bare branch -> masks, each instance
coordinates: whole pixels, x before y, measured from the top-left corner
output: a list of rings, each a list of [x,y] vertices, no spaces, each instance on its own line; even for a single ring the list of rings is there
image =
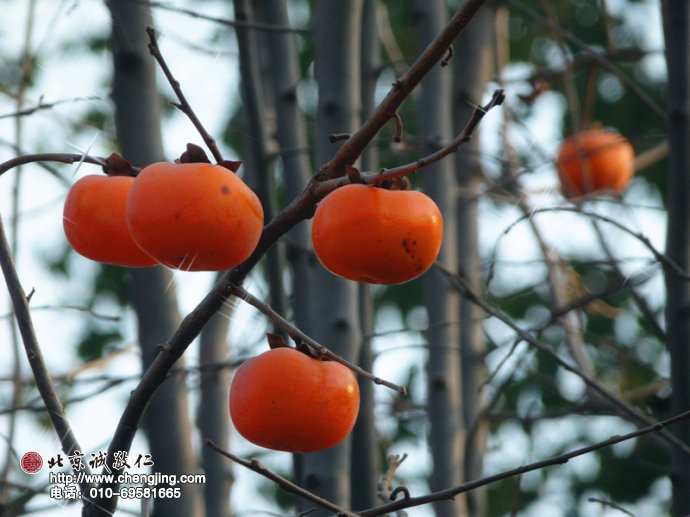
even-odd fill
[[[311,29],[294,27],[264,23],[254,22],[217,17],[206,15],[201,12],[183,8],[178,6],[172,6],[160,1],[134,0],[126,0],[128,1],[148,5],[154,8],[165,10],[186,15],[195,18],[235,28],[242,28],[265,32],[294,33],[309,34],[313,33]]]
[[[647,426],[658,425],[648,417],[629,404],[622,400],[590,376],[577,367],[562,358],[551,348],[543,344],[530,333],[523,329],[500,311],[490,305],[475,293],[463,278],[440,263],[436,262],[435,267],[446,275],[452,285],[471,301],[479,306],[488,314],[496,318],[513,330],[518,337],[548,356],[561,367],[581,378],[589,389],[618,410],[619,415],[638,425]],[[667,443],[675,446],[686,454],[690,455],[690,447],[671,433],[661,430],[660,435]]]
[[[16,167],[30,163],[41,162],[58,162],[68,164],[73,164],[78,162],[82,162],[104,166],[106,163],[107,158],[89,156],[84,154],[60,153],[37,153],[18,156],[0,164],[0,175]],[[137,172],[139,169],[133,167]]]
[[[512,223],[503,233],[504,235],[511,231],[517,224],[532,217],[537,214],[552,212],[574,212],[589,217],[593,219],[597,219],[612,225],[640,241],[652,254],[654,258],[665,266],[665,268],[683,280],[690,281],[690,272],[685,271],[669,257],[655,248],[648,237],[627,227],[623,224],[609,217],[589,211],[585,211],[577,207],[550,207],[546,208],[538,208],[533,210],[528,214],[522,216]]]
[[[439,161],[457,151],[462,144],[470,140],[474,131],[483,118],[491,109],[501,105],[505,98],[503,89],[498,89],[493,94],[492,98],[485,105],[476,107],[462,131],[452,142],[430,155],[419,159],[411,163],[388,169],[383,169],[374,173],[361,174],[361,182],[371,185],[378,184],[393,178],[412,174]],[[314,186],[313,193],[319,197],[322,197],[336,188],[352,182],[346,174],[345,176],[319,182]],[[393,115],[400,132],[402,123],[397,112]]]
[[[178,99],[180,103],[173,103],[173,105],[182,111],[190,120],[197,130],[218,163],[220,163],[224,161],[221,153],[217,146],[215,139],[210,135],[196,115],[183,93],[180,84],[173,75],[160,51],[157,40],[155,28],[147,27],[147,32],[150,41],[149,48],[151,54],[159,64],[167,79]]]
[[[552,466],[564,464],[574,458],[626,441],[648,434],[659,432],[672,424],[685,420],[690,419],[690,410],[666,420],[626,434],[613,436],[609,439],[544,460],[512,469],[453,487],[417,497],[411,497],[357,513],[361,517],[372,517],[386,514],[398,510],[423,505],[435,501],[453,498],[462,493],[493,483],[529,472]]]
[[[324,508],[333,512],[339,517],[357,517],[357,514],[353,513],[348,510],[326,500],[284,478],[271,470],[262,463],[256,459],[245,460],[229,452],[222,449],[206,438],[205,445],[215,451],[236,463],[261,475],[274,482],[278,486],[284,490],[304,498]]]
[[[47,410],[49,417],[59,439],[63,450],[68,456],[72,456],[76,450],[81,450],[69,424],[62,404],[43,358],[35,333],[29,309],[28,300],[20,283],[5,233],[1,217],[0,219],[0,264],[10,296],[24,347],[39,392]],[[83,482],[79,485],[83,493],[89,494],[90,484]]]
[[[344,143],[331,160],[321,168],[320,175],[322,179],[331,179],[345,175],[345,166],[353,164],[386,123],[393,117],[402,103],[421,81],[424,76],[443,59],[452,43],[468,24],[476,13],[487,0],[468,0],[454,15],[439,36],[432,41],[402,77],[396,81],[386,97],[382,101],[367,122]]]
[[[263,302],[241,287],[237,285],[231,285],[230,287],[232,294],[245,301],[257,309],[265,315],[277,326],[282,329],[294,340],[298,343],[303,343],[310,347],[316,355],[326,357],[345,366],[357,374],[368,379],[374,383],[393,389],[403,395],[406,395],[406,388],[382,379],[371,374],[320,344],[297,328],[276,312],[267,304]]]

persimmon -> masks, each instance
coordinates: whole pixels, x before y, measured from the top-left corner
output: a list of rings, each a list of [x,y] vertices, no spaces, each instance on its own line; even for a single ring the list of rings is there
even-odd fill
[[[559,151],[556,164],[564,195],[568,197],[579,196],[607,189],[611,192],[619,192],[626,188],[633,176],[634,158],[634,150],[628,140],[617,132],[600,129],[589,129],[575,133],[565,139]]]
[[[139,246],[159,262],[169,267],[190,271],[214,271],[232,268],[247,259],[258,243],[263,226],[263,210],[258,197],[234,172],[222,166],[206,163],[178,163],[158,162],[147,166],[138,175],[131,188],[127,203],[127,221],[132,236]]]
[[[114,175],[110,176],[100,175],[89,175],[81,178],[69,189],[63,208],[63,229],[69,243],[76,252],[92,260],[115,265],[134,267],[143,267],[155,265],[156,261],[142,250],[131,237],[126,221],[126,207],[128,194],[135,177]]]
[[[257,445],[271,449],[299,453],[313,452],[331,447],[341,442],[352,430],[359,411],[359,389],[355,376],[346,366],[333,361],[316,359],[294,348],[283,347],[272,349],[244,362],[237,370],[232,380],[229,397],[230,416],[237,431],[247,440]]]
[[[316,255],[324,267],[336,275],[356,281],[379,284],[396,284],[405,282],[419,276],[429,268],[438,255],[442,241],[443,225],[441,212],[433,200],[421,192],[406,190],[391,190],[360,184],[351,184],[339,188],[328,194],[319,204],[315,212],[312,229],[312,241]]]

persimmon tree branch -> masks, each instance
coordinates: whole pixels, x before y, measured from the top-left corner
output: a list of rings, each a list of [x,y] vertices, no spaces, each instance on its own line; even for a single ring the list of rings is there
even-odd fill
[[[56,162],[70,164],[81,162],[98,165],[104,165],[106,161],[105,158],[89,156],[90,155],[67,153],[38,153],[32,154],[21,155],[1,163],[0,164],[0,175],[16,167],[30,163],[41,162]]]
[[[160,352],[143,374],[140,382],[131,393],[116,429],[108,451],[110,458],[116,452],[129,449],[147,406],[156,389],[166,378],[176,362],[210,319],[233,293],[233,286],[241,286],[247,275],[277,240],[299,222],[312,217],[317,201],[328,192],[316,191],[317,184],[324,179],[337,176],[336,172],[345,171],[345,166],[353,163],[387,121],[392,118],[400,105],[427,72],[442,59],[451,43],[467,25],[476,12],[486,0],[468,0],[436,40],[431,43],[413,66],[402,77],[364,125],[346,141],[332,160],[321,169],[321,173],[314,176],[306,188],[265,226],[256,248],[247,260],[233,269],[225,272],[199,304],[184,318],[173,335],[161,348]]]
[[[333,512],[339,517],[356,517],[359,515],[341,507],[295,484],[289,480],[272,471],[257,459],[245,460],[229,452],[224,450],[211,441],[206,438],[205,445],[225,457],[242,466],[259,474],[272,481],[279,487],[286,491],[304,498],[316,504],[321,507]]]
[[[406,388],[375,376],[343,358],[322,345],[293,325],[268,305],[241,287],[234,284],[230,286],[233,295],[248,303],[257,309],[266,316],[277,326],[283,330],[297,343],[303,343],[308,346],[315,355],[325,357],[331,360],[339,363],[345,366],[355,373],[367,379],[376,384],[382,385],[392,389],[403,395],[406,395]]]
[[[374,508],[357,512],[358,517],[373,517],[386,514],[394,511],[423,505],[440,500],[453,498],[462,493],[506,479],[552,466],[565,464],[572,459],[626,441],[652,433],[656,433],[664,430],[672,424],[690,419],[690,410],[668,419],[622,435],[615,435],[606,440],[565,453],[548,459],[535,462],[453,487],[438,491],[422,496],[407,498]]]
[[[63,406],[42,355],[34,329],[29,308],[29,302],[19,280],[2,222],[0,217],[0,265],[9,293],[27,358],[35,380],[37,388],[47,411],[48,415],[60,441],[62,449],[67,456],[72,456],[76,451],[81,449],[67,419]],[[90,484],[83,481],[79,486],[83,493],[89,494]]]
[[[399,107],[420,82],[425,75],[444,58],[453,42],[467,25],[486,0],[467,0],[451,19],[444,29],[426,48],[406,72],[394,83],[392,88],[366,123],[357,131],[348,138],[330,161],[321,168],[318,175],[323,179],[330,179],[344,175],[346,166],[353,164],[386,123],[395,117]]]
[[[484,106],[476,106],[470,118],[461,132],[454,140],[432,154],[410,163],[387,169],[383,169],[375,173],[361,173],[360,178],[361,182],[367,184],[378,184],[389,179],[412,174],[439,161],[444,158],[456,152],[460,146],[470,140],[476,128],[487,113],[492,109],[502,104],[505,99],[504,89],[496,89],[491,98]],[[322,193],[327,193],[338,187],[351,182],[351,178],[348,175],[319,182],[314,188],[314,193],[320,197]]]

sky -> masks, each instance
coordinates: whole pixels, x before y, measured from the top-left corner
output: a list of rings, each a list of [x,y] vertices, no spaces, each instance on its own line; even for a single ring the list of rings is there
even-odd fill
[[[109,106],[110,55],[105,48],[88,54],[79,50],[87,39],[109,33],[108,11],[102,2],[94,0],[38,0],[28,45],[39,57],[34,84],[26,93],[24,107],[57,102],[55,106],[21,119],[21,147],[23,152],[71,152],[107,156],[111,151],[112,120],[104,131],[89,127],[77,135],[65,133],[64,126],[78,123],[91,108]],[[68,280],[52,275],[44,265],[65,247],[60,211],[68,187],[35,165],[0,176],[0,213],[7,228],[12,228],[13,191],[20,177],[18,247],[13,251],[24,290],[36,289],[32,301],[34,322],[45,359],[56,376],[79,366],[74,347],[84,319],[83,312],[61,308],[85,297],[95,270],[86,258],[72,257],[70,267],[79,273]],[[233,38],[209,22],[161,9],[155,11],[155,25],[160,34],[160,46],[194,109],[211,133],[219,135],[229,114],[239,101]],[[506,278],[529,285],[542,274],[542,270],[519,265],[538,255],[525,223],[505,233],[518,216],[517,210],[496,209],[490,202],[483,203],[482,250],[515,261],[516,266],[498,269],[497,286]],[[122,402],[133,385],[131,381],[96,398],[69,407],[69,417],[85,450],[93,452],[104,448],[109,435],[101,431],[115,428]],[[396,382],[402,382],[401,370],[389,365],[420,360],[420,332],[393,332],[408,324],[422,329],[425,316],[418,314],[406,322],[392,309],[380,315],[377,331],[394,335],[394,339],[378,338],[375,346],[387,360],[377,362],[376,374]],[[515,137],[524,147],[536,146],[549,157],[561,141],[563,100],[555,95],[544,95]],[[637,209],[613,214],[633,218],[640,232],[649,236],[658,250],[664,246],[664,214],[658,210],[659,199],[640,181],[629,190],[627,198]],[[26,38],[27,0],[2,0],[0,23],[0,57],[14,61],[20,55]],[[136,374],[140,365],[135,343],[135,325],[131,312],[123,312],[114,304],[104,300],[96,309],[103,314],[117,316],[129,342],[127,351],[106,367],[84,373],[82,378],[104,374]],[[595,243],[584,221],[565,215],[557,221],[540,214],[539,219],[555,248],[564,253]],[[60,448],[52,429],[38,428],[29,412],[20,412],[16,451],[36,450],[46,458],[55,456]],[[516,430],[507,425],[492,440],[486,468],[491,472],[528,460]],[[632,25],[647,34],[649,48],[661,48],[657,2],[647,1],[632,8],[623,0],[606,0],[611,11],[624,10]],[[524,183],[534,208],[548,207],[559,201],[551,165],[545,161]],[[205,293],[213,277],[209,273],[175,273],[182,313],[191,310]],[[189,141],[199,141],[196,131],[182,114],[167,118],[164,127],[165,152],[173,159]],[[232,330],[236,342],[256,343],[265,328],[265,321],[250,307],[242,305]],[[16,118],[3,116],[16,111],[16,105],[0,92],[0,162],[14,155],[8,143],[15,141]],[[238,469],[236,501],[238,508],[273,507],[253,494],[255,475]],[[405,442],[398,451],[411,455],[398,472],[403,479],[429,468],[428,452],[422,447]],[[6,397],[11,366],[9,325],[6,318],[0,320],[0,351],[8,360],[0,363],[0,389]],[[533,516],[553,511],[567,495],[561,487],[552,486],[532,511]],[[639,242],[606,229],[631,257],[648,255]],[[94,166],[58,166],[61,175],[69,184],[85,174],[99,172]],[[572,462],[577,476],[587,476],[600,467],[590,458]],[[203,2],[204,13],[227,18],[227,2]],[[486,326],[495,341],[510,340],[512,334],[494,321]],[[480,127],[483,134],[493,135],[499,130],[500,116],[487,116]],[[40,503],[49,507],[42,515],[74,515],[74,508],[61,512],[45,497]],[[289,455],[268,454],[268,459],[273,467],[289,467]],[[603,424],[591,430],[592,440],[607,438],[611,427]],[[655,73],[663,73],[663,63],[655,55],[644,65]],[[547,455],[558,443],[545,441],[542,449],[532,451],[533,459]],[[74,394],[97,392],[99,384],[82,383]],[[563,384],[576,394],[580,387],[577,379],[564,379]],[[146,452],[146,443],[139,435],[131,451]],[[655,281],[648,286],[650,298],[659,297],[660,285]],[[251,454],[258,450],[237,440],[240,453]],[[249,289],[261,295],[263,286],[258,280],[250,281]],[[495,151],[489,138],[483,151],[489,158]],[[565,441],[573,427],[564,426],[558,435]],[[10,310],[6,299],[0,299],[0,315]],[[5,434],[7,416],[0,416],[0,434]],[[669,487],[662,485],[651,489],[664,496]],[[188,0],[174,4],[193,8],[199,4]],[[489,357],[489,366],[499,364],[501,356]],[[173,96],[161,78],[162,90],[169,99]],[[411,483],[417,494],[425,491],[424,485]],[[428,510],[419,509],[410,515],[427,516]],[[4,463],[5,445],[0,446],[0,464]],[[562,236],[563,223],[571,229],[568,236]],[[191,346],[189,356],[193,363],[197,351]],[[524,483],[536,482],[536,477],[525,476]],[[377,392],[382,401],[390,395],[384,391]],[[29,376],[24,357],[23,375]],[[630,264],[631,272],[640,265]]]

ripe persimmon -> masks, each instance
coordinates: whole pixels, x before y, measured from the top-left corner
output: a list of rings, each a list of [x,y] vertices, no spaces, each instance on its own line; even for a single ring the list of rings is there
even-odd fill
[[[139,246],[159,262],[169,267],[190,271],[214,271],[232,268],[245,260],[255,248],[259,240],[263,226],[263,210],[258,197],[234,172],[222,166],[206,163],[179,163],[158,162],[145,167],[139,174],[133,184],[127,202],[127,220],[132,236]]]
[[[563,193],[567,197],[579,196],[602,190],[608,190],[612,192],[619,192],[626,188],[633,176],[634,158],[634,150],[628,140],[617,132],[600,129],[589,129],[575,133],[565,139],[559,151],[556,163]]]
[[[143,267],[155,265],[156,261],[142,250],[131,237],[126,220],[126,209],[127,197],[135,177],[112,175],[88,175],[78,180],[69,190],[63,208],[63,229],[69,243],[76,252],[92,260],[110,264],[132,267]]]
[[[359,389],[355,376],[346,366],[333,361],[315,359],[294,348],[283,347],[272,349],[244,362],[237,370],[232,380],[229,397],[229,408],[232,421],[238,432],[251,443],[270,449],[300,453],[313,452],[331,447],[341,442],[352,431],[359,409]]]
[[[351,184],[339,188],[328,194],[319,204],[315,212],[312,229],[312,241],[316,255],[324,267],[336,275],[356,281],[380,284],[396,284],[405,282],[419,276],[429,268],[438,255],[442,241],[443,227],[441,212],[433,200],[421,192],[405,190],[391,190],[360,184]]]

